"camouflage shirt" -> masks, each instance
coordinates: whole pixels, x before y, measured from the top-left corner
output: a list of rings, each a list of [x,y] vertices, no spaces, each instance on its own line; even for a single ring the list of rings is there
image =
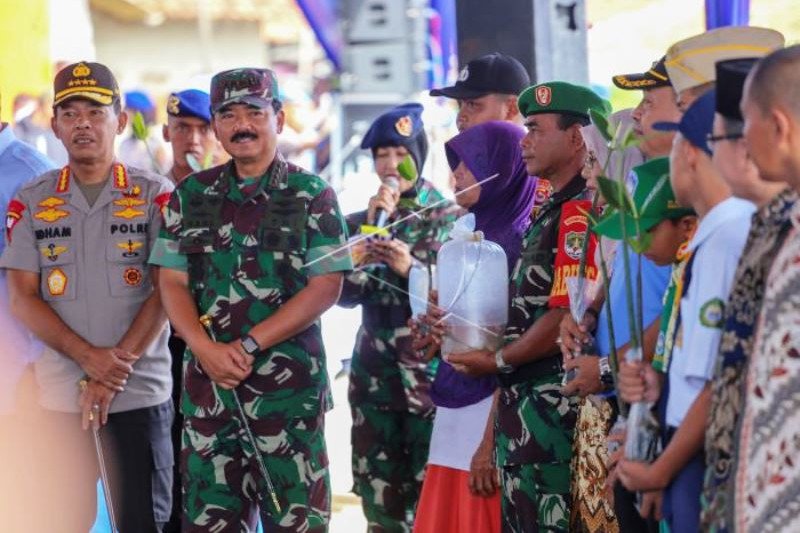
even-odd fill
[[[347,308],[362,304],[362,324],[358,332],[351,365],[349,397],[352,404],[367,402],[392,409],[421,413],[430,411],[433,407],[429,394],[431,382],[435,369],[420,359],[411,347],[412,340],[407,322],[411,315],[408,293],[408,280],[396,274],[387,267],[368,266],[350,273],[346,278],[339,304]],[[424,264],[434,263],[437,251],[446,238],[458,212],[453,203],[443,200],[442,194],[426,181],[420,182],[416,199],[417,206],[400,205],[388,222],[409,216],[412,212],[440,202],[437,206],[392,227],[393,237],[409,244],[413,258]],[[347,216],[347,222],[350,233],[357,233],[361,225],[366,223],[366,210]]]
[[[507,344],[522,336],[536,321],[548,311],[548,302],[552,289],[562,207],[565,202],[575,199],[583,199],[586,194],[585,181],[579,174],[571,180],[564,188],[554,194],[541,206],[537,215],[523,238],[521,254],[512,272],[510,290],[510,309],[506,335]],[[500,375],[501,383],[514,382],[526,374],[529,366],[537,363],[533,362],[521,366],[514,372],[508,375]],[[556,347],[553,356],[560,352]]]
[[[346,243],[346,232],[335,194],[322,180],[287,162],[278,154],[267,172],[247,189],[236,177],[233,162],[189,176],[177,187],[164,211],[164,225],[151,258],[152,263],[179,270],[188,270],[190,290],[200,313],[208,313],[213,319],[213,328],[219,342],[228,342],[238,338],[271,315],[307,285],[309,277],[352,268],[349,256],[331,253]],[[253,372],[239,388],[242,400],[254,416],[302,417],[315,415],[329,406],[330,393],[319,321],[293,337],[270,348],[257,355]],[[188,349],[184,361],[184,389],[181,406],[185,415],[198,417],[220,415],[231,402],[231,395],[212,384]]]

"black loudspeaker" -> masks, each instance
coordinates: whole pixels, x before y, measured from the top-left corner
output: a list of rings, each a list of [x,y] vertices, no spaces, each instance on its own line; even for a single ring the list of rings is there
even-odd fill
[[[471,59],[493,52],[501,52],[514,56],[526,67],[534,83],[557,79],[584,84],[588,82],[585,0],[455,0],[459,65],[463,66]]]

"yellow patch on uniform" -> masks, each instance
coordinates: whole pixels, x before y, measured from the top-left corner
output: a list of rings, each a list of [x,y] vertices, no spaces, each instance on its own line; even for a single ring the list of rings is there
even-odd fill
[[[124,196],[123,198],[113,201],[113,204],[118,206],[131,208],[138,206],[143,205],[147,202],[139,198],[127,196]]]
[[[131,219],[143,216],[145,215],[145,212],[140,210],[134,209],[131,207],[127,207],[120,211],[115,211],[112,216],[127,219]]]
[[[51,196],[38,203],[38,206],[48,208],[52,208],[60,206],[65,204],[66,202],[59,198]]]
[[[124,190],[128,189],[129,184],[127,172],[124,166],[119,163],[115,163],[112,168],[113,179],[115,188],[120,190]]]
[[[47,283],[49,294],[52,296],[62,296],[66,291],[68,280],[66,275],[60,268],[55,268],[47,275]]]
[[[50,223],[57,221],[70,215],[68,211],[61,210],[57,208],[53,207],[49,207],[38,212],[34,214],[34,218]]]
[[[130,286],[138,286],[142,283],[143,277],[142,270],[135,268],[127,268],[123,274],[123,278],[126,284]]]
[[[41,253],[48,259],[51,261],[56,261],[60,255],[68,251],[67,247],[55,245],[54,243],[50,243],[48,246],[40,248]]]
[[[123,256],[126,257],[132,257],[137,256],[140,254],[136,251],[143,246],[143,242],[135,241],[130,239],[126,242],[117,243],[116,246],[124,251]]]

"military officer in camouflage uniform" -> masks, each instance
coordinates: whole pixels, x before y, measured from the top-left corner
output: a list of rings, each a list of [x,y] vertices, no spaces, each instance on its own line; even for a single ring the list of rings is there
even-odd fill
[[[519,97],[518,104],[528,131],[521,144],[528,173],[548,179],[553,185],[554,193],[535,218],[523,239],[521,255],[511,275],[511,303],[505,346],[496,352],[478,351],[450,356],[450,363],[462,365],[469,375],[498,374],[501,390],[497,408],[496,433],[496,453],[501,474],[503,532],[567,531],[570,512],[570,467],[573,433],[577,415],[577,401],[560,394],[562,371],[557,340],[560,320],[568,310],[548,307],[548,300],[551,293],[562,205],[568,200],[584,198],[588,194],[581,174],[585,153],[580,127],[589,123],[588,109],[609,112],[610,105],[587,88],[563,82],[550,82],[527,88]]]
[[[338,299],[344,271],[351,269],[350,256],[334,254],[346,241],[346,231],[334,192],[321,179],[285,161],[275,147],[284,122],[275,74],[269,69],[237,69],[219,73],[211,80],[212,127],[233,161],[189,176],[179,184],[165,211],[165,224],[150,261],[163,267],[161,289],[170,320],[188,345],[184,361],[182,478],[184,497],[183,531],[189,532],[254,532],[259,512],[266,532],[325,532],[330,518],[330,486],[324,436],[324,413],[330,406],[330,393],[318,316]],[[275,488],[280,510],[266,497],[266,481],[258,469],[255,453],[261,454]],[[245,437],[231,389],[235,388],[258,446],[256,451]],[[213,337],[197,321],[202,314],[211,316]]]
[[[410,532],[427,460],[434,409],[429,392],[433,369],[418,357],[411,346],[412,338],[406,323],[411,315],[408,295],[408,273],[413,261],[426,265],[435,261],[435,255],[454,219],[455,208],[425,179],[408,180],[398,176],[398,164],[409,155],[416,169],[421,170],[427,154],[428,144],[421,117],[422,107],[418,104],[405,104],[392,109],[377,118],[366,133],[361,146],[372,151],[376,173],[382,182],[377,195],[371,198],[368,209],[348,216],[347,223],[351,233],[358,233],[362,225],[374,223],[376,210],[381,209],[387,213],[392,238],[375,239],[361,244],[357,258],[357,269],[346,277],[339,305],[347,307],[362,305],[362,324],[358,332],[351,365],[349,397],[353,419],[352,438],[352,464],[355,492],[362,497],[362,505],[371,532]],[[413,212],[438,203],[435,207],[392,226]],[[395,189],[384,183],[389,176],[397,177],[400,187]]]
[[[13,313],[48,346],[35,364],[39,401],[45,412],[43,433],[31,446],[41,452],[40,465],[39,502],[46,502],[47,511],[30,517],[29,531],[66,532],[87,531],[95,521],[98,466],[93,439],[88,426],[99,428],[119,532],[156,532],[169,517],[173,464],[169,431],[173,414],[166,318],[155,284],[159,270],[147,267],[147,256],[161,225],[161,210],[173,187],[166,178],[123,165],[115,160],[114,140],[124,129],[127,117],[121,111],[119,90],[111,70],[99,63],[81,62],[67,66],[55,76],[53,129],[69,154],[68,166],[46,173],[22,187],[8,207],[7,225],[8,244],[0,263],[7,271]],[[82,393],[78,385],[85,377],[89,381]]]

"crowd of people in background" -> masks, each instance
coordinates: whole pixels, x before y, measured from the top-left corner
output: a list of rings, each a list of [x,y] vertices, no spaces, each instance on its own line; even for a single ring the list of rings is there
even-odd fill
[[[96,519],[98,478],[114,531],[241,531],[327,532],[332,509],[324,429],[331,398],[319,317],[333,305],[362,308],[349,376],[353,481],[371,533],[794,531],[800,527],[797,405],[800,387],[800,206],[800,46],[786,46],[779,31],[729,26],[677,41],[645,71],[612,77],[620,90],[642,92],[636,108],[616,110],[591,88],[561,80],[532,82],[522,63],[497,52],[466,61],[455,84],[429,93],[457,103],[457,134],[443,145],[454,193],[443,192],[422,174],[430,149],[420,103],[403,103],[379,114],[360,141],[374,162],[376,192],[360,212],[342,214],[332,185],[297,163],[297,155],[324,145],[324,119],[304,134],[273,70],[247,67],[216,73],[207,91],[192,89],[170,93],[160,128],[156,104],[145,92],[122,93],[110,68],[92,61],[66,65],[55,75],[51,118],[42,102],[24,95],[14,101],[15,125],[0,128],[0,201],[7,205],[0,278],[1,371],[0,456],[33,458],[9,463],[0,488],[9,531],[87,532]],[[507,321],[498,332],[473,323],[478,341],[453,351],[452,302],[439,301],[434,281],[454,273],[436,270],[437,252],[472,220],[468,241],[492,241],[503,251],[508,284]],[[15,390],[30,364],[35,370],[34,393],[42,414],[36,428],[25,427]],[[424,313],[412,313],[412,272],[423,273],[431,286]],[[33,512],[45,500],[50,512]]]

